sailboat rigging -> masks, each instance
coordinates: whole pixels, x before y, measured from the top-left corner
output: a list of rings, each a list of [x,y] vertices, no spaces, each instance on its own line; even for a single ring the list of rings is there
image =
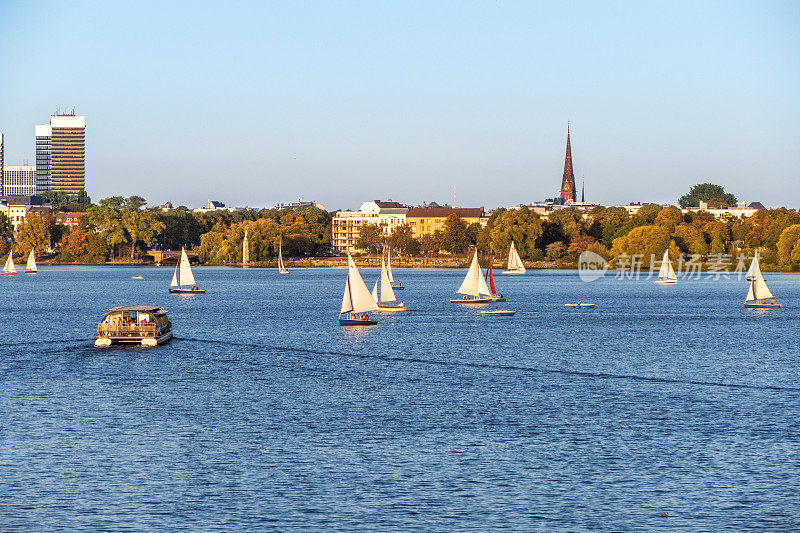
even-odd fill
[[[489,259],[489,263],[485,279],[487,281],[489,288],[491,292],[491,302],[505,302],[506,300],[502,294],[498,294],[494,281],[492,265],[493,256],[490,252]]]
[[[17,273],[14,265],[11,251],[9,251],[8,258],[4,265],[2,272],[0,272],[0,275],[17,275]]]
[[[512,241],[509,249],[507,269],[502,272],[505,274],[525,274],[526,270],[518,253],[515,246],[514,242]]]
[[[188,257],[184,248],[182,248],[180,261],[176,265],[171,282],[169,292],[182,294],[197,293],[206,293],[206,290],[200,289],[197,285],[191,269]]]
[[[368,312],[373,311],[378,309],[378,305],[375,299],[372,297],[356,267],[352,258],[348,253],[348,272],[340,311],[338,320],[341,326],[356,326],[375,325],[377,322],[369,318]]]
[[[243,241],[243,249],[242,253],[243,261],[243,266],[247,267],[250,263],[249,250],[249,246],[248,231],[246,228]]]
[[[29,254],[27,261],[25,272],[29,274],[34,274],[38,272],[38,270],[35,259],[35,251],[32,249]]]
[[[282,252],[282,238],[279,244],[278,265],[278,269],[280,274],[287,274],[289,273],[288,269],[286,269],[283,261]]]
[[[393,276],[391,265],[391,259],[390,250],[391,249],[387,248],[387,273],[390,285],[395,290],[404,290],[404,287],[399,280],[395,280]]]
[[[478,254],[476,249],[469,269],[462,283],[457,292],[464,295],[462,298],[449,300],[451,303],[474,304],[483,304],[492,302],[491,291],[487,285],[478,262]]]
[[[746,278],[750,284],[744,305],[746,308],[767,309],[781,308],[782,304],[776,304],[774,297],[767,285],[761,272],[758,252],[757,251],[748,270]]]
[[[397,304],[390,304],[397,301],[388,276],[388,271],[386,263],[382,256],[381,265],[381,273],[372,290],[372,297],[377,303],[380,311],[404,311],[409,309],[403,305],[402,301]],[[378,285],[380,282],[380,293],[378,293]]]
[[[677,284],[678,280],[669,257],[669,250],[667,249],[663,255],[659,272],[658,278],[654,283],[662,285],[672,285]]]

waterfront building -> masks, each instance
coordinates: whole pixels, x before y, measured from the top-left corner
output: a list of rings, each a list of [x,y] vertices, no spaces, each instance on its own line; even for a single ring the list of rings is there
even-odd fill
[[[37,191],[51,190],[76,196],[85,190],[85,116],[77,116],[73,113],[67,114],[61,114],[51,115],[49,125],[35,125],[37,168]]]
[[[35,167],[30,165],[6,165],[3,167],[2,180],[2,190],[4,196],[31,196],[36,194],[35,177]]]
[[[413,237],[417,239],[424,235],[431,235],[437,230],[442,231],[446,218],[452,214],[456,214],[469,225],[475,223],[479,223],[484,228],[488,222],[488,216],[486,216],[483,207],[471,208],[439,207],[441,206],[429,207],[420,207],[410,208],[406,215],[406,221],[410,225]]]
[[[566,203],[576,202],[577,198],[571,151],[571,146],[569,126],[568,125],[568,130],[564,169],[562,179],[561,192],[560,197],[563,203],[568,204]]]
[[[738,203],[736,207],[727,208],[709,208],[708,202],[700,202],[698,207],[693,207],[681,210],[684,213],[705,211],[711,214],[716,218],[722,219],[745,218],[752,216],[760,210],[767,209],[759,202],[753,202],[748,205],[744,202]]]
[[[387,237],[399,226],[406,222],[406,214],[409,210],[407,206],[397,202],[390,201],[384,202],[376,200],[362,203],[358,211],[339,211],[335,213],[332,222],[332,247],[334,251],[351,253],[359,251],[355,244],[361,227],[367,224],[374,224],[381,227],[383,235]]]
[[[19,224],[23,222],[26,215],[30,212],[46,215],[51,213],[51,205],[43,203],[42,197],[35,195],[29,196],[4,196],[0,197],[0,213],[4,214],[8,218],[12,225],[15,233]]]
[[[58,212],[55,216],[55,220],[56,224],[57,224],[72,228],[79,226],[84,215],[86,214],[83,212]]]

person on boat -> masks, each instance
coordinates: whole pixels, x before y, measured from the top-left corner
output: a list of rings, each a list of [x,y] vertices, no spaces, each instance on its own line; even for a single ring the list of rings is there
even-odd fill
[[[773,305],[775,305],[775,300],[776,299],[772,298],[771,303]]]
[[[361,315],[361,319],[365,321],[369,319],[369,317],[367,313],[365,312]]]
[[[193,288],[194,291],[199,290],[199,286],[197,285],[196,284]]]

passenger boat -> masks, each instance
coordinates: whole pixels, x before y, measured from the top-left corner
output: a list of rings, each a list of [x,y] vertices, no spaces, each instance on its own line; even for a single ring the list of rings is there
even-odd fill
[[[668,254],[669,250],[667,249],[664,253],[659,271],[658,278],[654,283],[662,285],[672,285],[677,284],[678,280],[673,268]]]
[[[505,302],[506,300],[502,294],[498,294],[494,281],[493,275],[492,264],[492,254],[490,254],[489,259],[489,263],[485,279],[487,282],[491,292],[491,302]]]
[[[162,344],[173,338],[172,325],[164,309],[160,307],[149,305],[136,305],[130,306],[115,307],[105,314],[98,326],[95,346],[109,346],[113,344],[139,344],[143,346],[154,346]]]
[[[749,289],[744,304],[745,308],[762,309],[769,309],[782,308],[782,304],[776,304],[774,297],[767,285],[760,269],[759,255],[757,251],[748,270],[746,278],[750,283]]]
[[[278,269],[280,274],[287,274],[289,273],[288,269],[285,268],[282,255],[282,239],[279,243],[278,265]]]
[[[0,275],[17,275],[17,273],[14,265],[12,256],[12,252],[10,250],[8,258],[6,262]]]
[[[496,310],[486,310],[478,312],[479,316],[511,316],[515,315],[516,311],[510,310],[501,309],[497,308]]]
[[[471,304],[486,304],[492,302],[491,292],[484,279],[483,274],[478,262],[478,254],[476,249],[469,269],[460,287],[457,292],[464,295],[461,299],[451,299],[450,303]]]
[[[503,274],[525,274],[526,270],[518,253],[516,249],[513,241],[512,240],[509,251],[507,269],[503,271]]]
[[[243,241],[242,262],[244,267],[249,267],[250,263],[249,252],[249,248],[248,231],[246,228]]]
[[[33,249],[29,253],[26,266],[25,273],[30,274],[34,274],[38,272],[38,270],[35,259],[35,253]]]
[[[178,264],[176,264],[169,291],[170,293],[185,294],[206,293],[206,290],[200,289],[197,285],[191,269],[188,257],[184,248],[182,248],[181,258]]]
[[[404,290],[404,286],[402,286],[400,280],[394,280],[391,266],[391,262],[390,249],[387,249],[387,273],[390,284],[393,290]]]
[[[565,307],[578,308],[592,308],[596,307],[596,304],[592,303],[588,303],[579,301],[578,303],[568,303],[564,304]]]
[[[378,310],[386,312],[405,311],[409,310],[404,305],[402,301],[396,304],[397,300],[389,280],[386,266],[386,262],[382,258],[380,275],[373,288],[372,295],[378,306]],[[378,285],[380,282],[380,293],[378,293]]]
[[[343,298],[338,320],[341,326],[365,326],[378,324],[369,318],[368,312],[379,309],[377,303],[373,298],[360,275],[350,254],[348,252],[348,271]]]

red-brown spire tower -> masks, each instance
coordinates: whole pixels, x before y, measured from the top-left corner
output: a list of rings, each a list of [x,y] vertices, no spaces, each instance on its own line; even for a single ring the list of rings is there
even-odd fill
[[[568,127],[568,131],[564,169],[561,188],[561,198],[564,203],[573,202],[577,201],[575,181],[572,162],[570,138],[569,125]]]

